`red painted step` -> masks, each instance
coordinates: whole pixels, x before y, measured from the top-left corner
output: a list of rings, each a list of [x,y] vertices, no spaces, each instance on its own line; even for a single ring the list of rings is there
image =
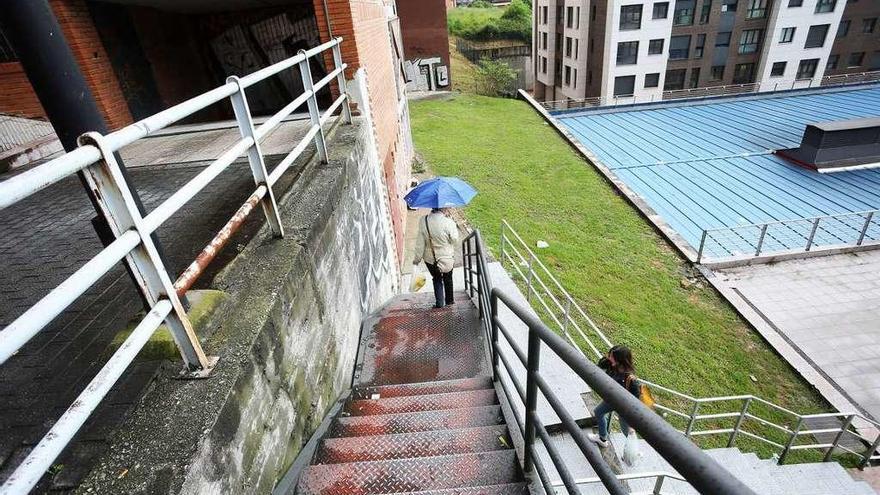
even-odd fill
[[[505,425],[497,425],[463,429],[430,431],[400,434],[336,438],[324,439],[313,463],[323,464],[436,456],[454,454],[491,451],[511,448],[512,444]]]
[[[299,481],[296,494],[303,495],[383,494],[413,492],[454,488],[507,484],[522,481],[514,450],[501,450],[491,452],[451,455],[444,456],[334,464],[313,465],[305,469]]]
[[[528,483],[522,482],[520,483],[514,483],[499,485],[486,486],[463,488],[458,488],[400,493],[394,495],[529,495]]]
[[[453,380],[378,386],[359,387],[353,388],[351,398],[356,399],[370,399],[378,393],[379,398],[384,398],[406,396],[427,395],[465,391],[489,389],[493,388],[493,382],[491,376],[480,376],[478,377]]]
[[[453,429],[481,426],[504,424],[504,418],[499,405],[480,407],[381,415],[363,416],[337,417],[332,424],[328,432],[329,437],[363,436],[392,434],[432,430]]]
[[[464,408],[499,404],[494,389],[489,389],[429,395],[393,397],[385,399],[369,400],[370,399],[350,400],[345,407],[345,412],[353,416],[383,414]]]

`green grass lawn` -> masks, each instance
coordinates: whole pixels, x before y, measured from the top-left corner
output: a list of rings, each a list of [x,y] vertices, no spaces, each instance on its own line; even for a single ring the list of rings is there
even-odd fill
[[[829,411],[831,407],[726,304],[711,288],[683,288],[686,263],[612,187],[525,102],[461,94],[444,100],[428,100],[411,102],[411,121],[416,148],[434,174],[461,176],[480,191],[465,213],[470,222],[483,232],[490,249],[497,258],[501,219],[506,219],[531,245],[540,238],[551,245],[537,253],[573,296],[588,311],[613,342],[629,345],[633,349],[639,376],[697,397],[751,393],[800,413]]]

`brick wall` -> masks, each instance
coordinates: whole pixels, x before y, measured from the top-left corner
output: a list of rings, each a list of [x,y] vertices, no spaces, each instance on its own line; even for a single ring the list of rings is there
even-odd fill
[[[444,0],[398,0],[397,3],[403,40],[402,41],[406,60],[412,60],[422,58],[440,57],[444,66],[450,68],[449,44],[446,11],[447,6]],[[450,85],[452,80],[450,73]]]
[[[15,62],[0,63],[0,100],[0,113],[9,113],[26,117],[41,118],[45,117],[45,113],[37,97],[32,88],[20,63]]]
[[[395,67],[385,3],[381,0],[326,0],[334,37],[343,37],[342,52],[343,59],[349,66],[346,72],[346,79],[352,79],[357,69],[362,68],[366,76],[367,94],[379,159],[383,167],[383,173],[389,201],[389,209],[397,247],[398,257],[402,256],[405,227],[406,208],[402,199],[410,175],[411,151],[407,144],[410,131],[408,122],[401,122],[398,111],[397,79],[399,75],[399,69]],[[322,0],[314,0],[315,11],[322,42],[329,39]]]
[[[57,18],[65,37],[92,92],[100,111],[104,117],[109,128],[116,129],[125,126],[133,121],[117,79],[89,13],[85,0],[50,0],[50,4]]]

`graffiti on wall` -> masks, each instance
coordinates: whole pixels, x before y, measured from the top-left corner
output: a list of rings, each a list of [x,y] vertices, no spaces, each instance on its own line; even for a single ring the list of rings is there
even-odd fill
[[[411,91],[435,91],[449,86],[448,66],[444,65],[440,57],[431,57],[404,61],[404,72],[406,77],[407,89]]]
[[[320,43],[314,16],[310,15],[298,18],[289,13],[281,13],[270,17],[256,20],[246,18],[227,27],[220,33],[210,39],[210,48],[223,74],[245,75],[259,69],[295,55],[299,50],[315,46]],[[248,100],[253,111],[260,113],[265,111],[276,110],[303,92],[302,82],[297,66],[275,77],[248,89]],[[315,79],[327,74],[318,57],[312,57],[312,74]]]

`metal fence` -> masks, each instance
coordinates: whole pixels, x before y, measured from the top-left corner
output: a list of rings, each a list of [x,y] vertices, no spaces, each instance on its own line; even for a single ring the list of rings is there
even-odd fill
[[[547,111],[556,111],[576,109],[586,109],[609,106],[624,105],[684,99],[697,99],[711,97],[808,88],[857,84],[880,81],[880,71],[858,73],[827,76],[822,78],[818,84],[814,84],[812,79],[802,80],[775,81],[771,83],[753,83],[715,86],[663,91],[661,96],[654,94],[646,96],[634,95],[636,94],[547,101],[541,103]]]
[[[737,395],[713,397],[697,397],[639,378],[651,388],[657,399],[656,409],[687,438],[710,437],[723,439],[729,447],[734,446],[738,437],[744,437],[767,446],[778,455],[778,462],[782,465],[792,451],[813,450],[823,452],[823,461],[829,461],[835,452],[855,455],[861,467],[880,459],[880,423],[855,412],[841,412],[810,414],[800,414],[753,395]],[[510,267],[514,276],[524,285],[526,298],[549,324],[587,358],[594,360],[604,355],[611,346],[611,341],[567,291],[507,221],[502,221],[500,244],[500,261]]]
[[[555,354],[595,392],[611,405],[681,476],[657,473],[635,475],[634,478],[656,478],[654,493],[660,494],[665,480],[670,477],[686,480],[702,493],[746,495],[754,493],[695,445],[679,435],[673,428],[615,382],[585,356],[579,348],[565,341],[526,308],[492,285],[487,266],[484,246],[479,231],[475,231],[463,241],[466,289],[472,298],[477,298],[483,328],[489,340],[493,375],[508,400],[519,400],[524,406],[524,420],[516,413],[514,417],[523,439],[523,467],[526,474],[535,471],[547,494],[557,493],[556,486],[564,486],[568,494],[581,494],[581,485],[600,482],[610,494],[619,495],[630,493],[624,485],[626,478],[615,474],[599,450],[575,421],[541,373],[540,355],[543,345]],[[536,411],[538,393],[543,395],[598,477],[594,479],[575,479]],[[528,345],[526,349],[521,348],[498,316],[498,308],[506,306],[528,329]],[[536,447],[537,436],[540,440],[562,482],[553,482]],[[516,366],[527,371],[524,383],[516,378]],[[510,355],[497,344],[503,337],[512,351]],[[505,370],[511,381],[498,380],[500,370]]]
[[[697,254],[697,263],[704,263],[742,261],[762,256],[801,253],[818,250],[844,249],[880,243],[880,212],[876,210],[743,225],[703,230]]]
[[[127,263],[151,309],[126,340],[32,451],[0,488],[2,494],[24,493],[34,486],[109,391],[158,327],[164,322],[178,347],[190,376],[205,376],[217,360],[206,356],[188,318],[180,299],[249,213],[260,203],[273,234],[278,238],[284,235],[272,187],[313,141],[321,161],[328,159],[323,127],[339,108],[343,122],[352,122],[348,104],[340,46],[340,37],[243,77],[230,76],[224,85],[107,135],[89,133],[81,136],[79,148],[0,184],[0,209],[5,208],[73,174],[82,171],[116,237],[114,241],[0,332],[0,363],[4,362],[120,261]],[[242,138],[152,211],[142,216],[113,153],[129,144],[227,98],[231,102]],[[158,253],[151,236],[159,227],[244,153],[247,157],[255,182],[254,192],[196,259],[176,281],[172,280]],[[297,68],[305,91],[256,128],[248,104],[246,90],[256,84]],[[308,132],[271,172],[267,171],[259,143],[287,117],[304,103],[308,107],[310,122]],[[318,81],[313,82],[309,61],[313,56],[323,57],[331,51],[335,69]],[[323,113],[319,112],[316,93],[334,80],[338,83],[339,95]]]

